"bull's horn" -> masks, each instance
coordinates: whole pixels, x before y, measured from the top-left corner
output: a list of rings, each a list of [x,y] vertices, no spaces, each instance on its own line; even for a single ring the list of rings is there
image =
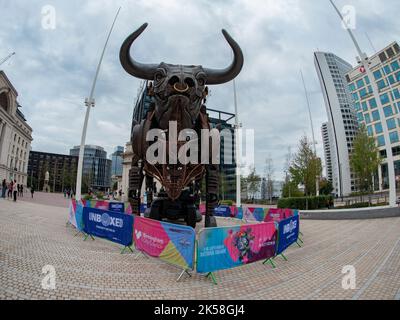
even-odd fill
[[[154,80],[154,75],[159,65],[151,64],[143,64],[136,61],[131,57],[130,53],[130,49],[133,43],[143,32],[147,27],[149,23],[145,23],[137,30],[133,33],[126,39],[121,47],[120,52],[120,60],[121,64],[125,71],[135,77],[146,80]]]
[[[224,69],[211,69],[203,68],[207,76],[207,84],[212,85],[220,84],[228,82],[234,79],[240,72],[243,66],[244,60],[243,54],[241,49],[234,39],[230,36],[226,30],[222,30],[223,35],[231,47],[233,51],[234,55],[234,59],[232,63],[228,68]]]

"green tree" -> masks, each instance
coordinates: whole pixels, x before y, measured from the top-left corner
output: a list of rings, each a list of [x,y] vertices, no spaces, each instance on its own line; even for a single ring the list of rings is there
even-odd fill
[[[366,128],[363,124],[359,129],[358,133],[354,141],[354,150],[350,157],[350,164],[353,172],[357,178],[357,184],[360,192],[369,192],[373,191],[373,177],[382,162],[382,160],[379,155],[379,150],[375,143],[375,139],[369,136]]]
[[[311,144],[308,140],[307,137],[303,137],[300,141],[299,147],[298,151],[293,160],[290,167],[289,171],[291,176],[294,183],[304,185],[305,190],[304,193],[307,197],[308,196],[316,195],[316,184],[317,178],[321,176],[322,172],[322,164],[321,160],[312,150]]]
[[[259,192],[261,183],[261,178],[256,172],[256,170],[254,166],[251,170],[251,172],[248,176],[246,180],[247,180],[247,189],[252,198],[254,198],[257,192]]]
[[[334,189],[332,183],[326,179],[321,179],[320,182],[320,194],[323,195],[331,195]]]

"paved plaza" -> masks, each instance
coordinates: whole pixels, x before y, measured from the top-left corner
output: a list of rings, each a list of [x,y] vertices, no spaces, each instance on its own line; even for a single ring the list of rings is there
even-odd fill
[[[303,248],[291,247],[287,252],[288,263],[277,257],[277,269],[259,263],[216,273],[218,286],[202,275],[193,274],[192,278],[185,276],[177,283],[180,270],[161,261],[138,254],[120,254],[121,247],[105,240],[86,241],[71,227],[66,226],[68,211],[64,204],[62,195],[53,205],[46,204],[46,196],[38,197],[35,202],[0,200],[0,299],[236,299],[240,300],[303,299],[400,299],[400,217],[376,220],[328,221],[302,221],[301,226],[305,243]],[[342,289],[342,268],[349,264],[356,268],[356,290],[346,290]],[[47,265],[53,265],[56,271],[56,290],[43,290],[41,284],[43,279],[42,268]],[[233,223],[225,220],[219,224]]]

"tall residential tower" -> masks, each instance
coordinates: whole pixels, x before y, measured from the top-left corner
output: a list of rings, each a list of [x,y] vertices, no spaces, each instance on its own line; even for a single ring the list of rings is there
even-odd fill
[[[314,56],[315,65],[320,82],[325,102],[328,119],[328,126],[327,131],[329,138],[331,160],[332,176],[332,181],[335,193],[339,196],[347,196],[356,190],[356,183],[350,167],[349,156],[353,149],[353,142],[358,130],[358,124],[346,78],[346,74],[354,68],[350,64],[332,53],[316,52]],[[329,165],[326,158],[326,164],[327,170]]]

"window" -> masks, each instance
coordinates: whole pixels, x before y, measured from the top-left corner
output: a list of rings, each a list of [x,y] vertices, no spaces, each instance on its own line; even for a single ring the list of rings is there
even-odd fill
[[[375,123],[375,130],[376,134],[380,134],[384,132],[383,131],[382,124],[381,123],[377,123],[376,125]]]
[[[397,88],[393,90],[393,93],[394,99],[400,99],[400,93],[399,88],[398,90]]]
[[[391,68],[392,66],[393,71],[398,71],[396,70],[400,69],[400,66],[398,61],[394,61],[396,62],[391,63]]]
[[[359,99],[358,93],[353,93],[352,96],[354,101],[358,101]]]
[[[381,90],[385,88],[386,86],[385,80],[381,79],[383,80],[378,81],[377,84],[379,89]]]
[[[366,84],[369,85],[370,83],[370,81],[367,75],[364,79]]]
[[[368,107],[366,102],[362,102],[362,107],[364,112],[368,111]]]
[[[363,113],[362,114],[361,112],[357,114],[357,118],[359,122],[362,122],[364,120]]]
[[[359,89],[363,87],[364,87],[365,84],[364,83],[363,79],[359,79],[361,80],[358,80],[356,84],[357,84],[357,88]]]
[[[377,80],[378,80],[382,78],[382,74],[380,70],[378,70],[373,73],[376,81]]]
[[[390,74],[391,72],[390,66],[389,65],[385,65],[387,66],[384,66],[384,71],[386,75]]]
[[[356,89],[355,85],[353,84],[355,83],[351,83],[349,86],[349,88],[350,92],[354,92]]]
[[[392,132],[388,135],[390,135],[390,139],[391,143],[395,143],[399,142],[399,136],[397,131],[393,131],[395,132]]]
[[[369,113],[365,114],[364,118],[365,116],[365,121],[367,124],[371,123],[370,114]]]
[[[368,126],[367,128],[368,134],[369,136],[373,136],[373,130],[372,126]]]
[[[369,99],[369,104],[371,109],[377,108],[377,104],[375,99],[374,98],[370,100]]]
[[[363,88],[364,89],[360,90],[360,97],[362,98],[366,96],[367,94],[367,89]]]
[[[387,125],[389,130],[397,129],[396,128],[396,123],[395,118],[394,118],[387,120]]]
[[[385,140],[383,135],[379,136],[377,138],[378,147],[386,146],[385,145]]]
[[[389,97],[390,96],[386,93],[380,96],[381,102],[383,105],[388,104],[390,102]]]
[[[392,85],[396,83],[396,81],[394,77],[392,76],[394,75],[390,75],[388,78],[389,83]]]
[[[385,117],[387,118],[393,115],[393,111],[391,106],[386,106],[388,107],[384,107],[384,109]]]
[[[373,111],[372,114],[373,121],[379,121],[380,119],[379,113],[376,109],[376,111]]]

